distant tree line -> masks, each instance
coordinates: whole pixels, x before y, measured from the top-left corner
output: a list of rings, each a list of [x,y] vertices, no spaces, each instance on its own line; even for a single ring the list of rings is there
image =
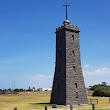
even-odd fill
[[[19,88],[14,89],[8,88],[10,89],[0,89],[0,94],[18,94],[19,92],[23,92],[27,91],[32,92],[30,91],[35,91],[35,87],[31,88],[30,89],[30,85],[28,89],[21,89],[23,88],[17,89]]]
[[[110,97],[110,86],[108,86],[106,82],[102,82],[102,84],[98,84],[93,86],[90,86],[89,90],[92,90],[93,92],[92,96],[97,96],[106,97]]]

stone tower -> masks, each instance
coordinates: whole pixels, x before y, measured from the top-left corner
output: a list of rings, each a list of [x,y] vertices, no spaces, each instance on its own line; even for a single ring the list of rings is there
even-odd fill
[[[85,87],[84,80],[82,72],[80,57],[80,52],[79,35],[79,31],[80,33],[79,27],[72,25],[68,19],[67,18],[67,5],[66,7],[66,19],[60,27],[56,28],[56,59],[55,70],[53,82],[53,86],[51,95],[51,99],[50,103],[53,104],[64,105],[68,105],[73,104],[71,105],[82,104],[88,104],[86,91]]]

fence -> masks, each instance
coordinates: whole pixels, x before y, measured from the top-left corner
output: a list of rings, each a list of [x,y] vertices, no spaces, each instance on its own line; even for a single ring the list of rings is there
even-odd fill
[[[88,103],[91,104],[91,110],[95,110],[95,104],[96,104],[100,103],[98,101],[98,99],[88,99]],[[54,104],[53,103],[52,108],[57,108],[57,106],[58,105]],[[74,108],[71,104],[69,109],[71,110],[74,110]],[[45,106],[43,110],[48,110],[47,106]],[[14,110],[18,110],[16,106],[14,109]],[[110,97],[109,99],[109,104],[110,102]],[[63,110],[63,108],[61,109]]]
[[[98,99],[88,99],[88,103],[91,104],[98,104]]]
[[[96,105],[92,104],[91,110],[95,110],[95,106]],[[70,106],[70,110],[74,110],[73,106],[71,104]],[[44,110],[48,110],[47,106],[45,106]],[[15,107],[14,110],[17,110],[17,107]]]

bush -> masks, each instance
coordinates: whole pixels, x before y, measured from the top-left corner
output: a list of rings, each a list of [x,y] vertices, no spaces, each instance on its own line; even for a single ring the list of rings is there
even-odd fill
[[[101,96],[104,97],[102,96],[109,97],[110,97],[110,87],[106,86],[100,86],[96,88],[93,93],[92,96]]]
[[[97,87],[101,86],[101,84],[97,84],[93,86],[90,86],[89,90],[93,90],[94,91]]]

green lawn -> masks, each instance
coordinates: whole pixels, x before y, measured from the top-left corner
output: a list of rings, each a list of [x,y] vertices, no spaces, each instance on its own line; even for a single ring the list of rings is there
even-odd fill
[[[15,106],[16,108],[17,106],[18,110],[29,110],[44,109],[45,105],[46,107],[47,105],[50,110],[51,106],[49,103],[50,99],[50,92],[22,92],[24,93],[14,94],[4,95],[0,95],[0,110],[13,110]],[[110,110],[110,107],[109,98],[101,97],[90,97],[90,96],[87,98],[91,99],[89,98],[94,98],[99,100],[99,104],[98,105],[94,105],[96,106],[96,110]],[[75,110],[92,110],[91,107],[91,105],[87,105],[89,106],[74,106]],[[66,110],[70,107],[69,106],[65,107],[66,106],[60,106],[57,108],[63,109],[61,110]]]

